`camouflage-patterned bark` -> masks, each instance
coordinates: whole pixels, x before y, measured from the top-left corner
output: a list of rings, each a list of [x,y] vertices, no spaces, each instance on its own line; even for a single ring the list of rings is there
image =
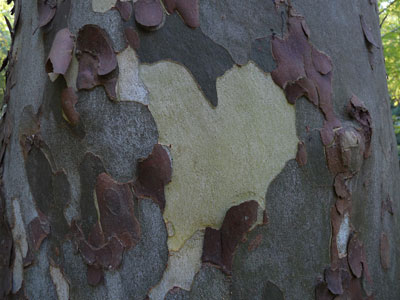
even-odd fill
[[[22,0],[15,1],[13,43],[8,59],[7,87],[0,131],[2,143],[0,154],[2,197],[0,208],[0,297],[14,299],[391,299],[400,298],[399,227],[398,220],[399,190],[396,184],[399,174],[394,135],[392,129],[376,6],[372,0],[347,1],[215,0]]]

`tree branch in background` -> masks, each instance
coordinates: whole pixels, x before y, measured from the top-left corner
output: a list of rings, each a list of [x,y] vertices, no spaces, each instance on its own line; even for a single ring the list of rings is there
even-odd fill
[[[380,25],[380,28],[382,28],[382,26],[387,17],[388,17],[389,13],[387,13],[380,23],[379,27]]]
[[[381,38],[383,39],[384,38],[388,35],[397,31],[400,29],[400,25],[399,27],[397,27],[392,30],[388,32],[383,35],[382,36]]]
[[[386,10],[396,2],[399,0],[394,0],[392,1],[383,9],[378,13],[379,15],[386,11]]]

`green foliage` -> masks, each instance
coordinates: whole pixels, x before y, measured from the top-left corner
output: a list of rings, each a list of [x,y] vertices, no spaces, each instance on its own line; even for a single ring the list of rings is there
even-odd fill
[[[382,41],[385,59],[385,64],[387,75],[388,88],[392,103],[391,102],[392,110],[392,118],[397,141],[398,154],[400,158],[400,79],[400,0],[380,0],[378,5],[380,21]]]
[[[11,40],[10,34],[4,17],[7,17],[8,19],[11,23],[11,25],[13,21],[13,17],[10,12],[12,5],[7,5],[6,1],[2,1],[1,3],[0,1],[0,11],[2,15],[0,18],[0,64],[4,59],[7,55],[8,49],[10,48]],[[3,95],[3,91],[5,87],[5,70],[3,70],[0,74],[0,103],[2,103]]]
[[[385,58],[385,62],[388,79],[388,85],[389,91],[394,103],[400,101],[400,34],[400,1],[398,0],[383,1],[381,0],[379,4],[380,19],[381,25],[381,34]]]

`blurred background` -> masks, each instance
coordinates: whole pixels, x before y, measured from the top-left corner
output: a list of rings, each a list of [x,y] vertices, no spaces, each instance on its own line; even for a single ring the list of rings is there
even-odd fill
[[[381,0],[378,3],[378,11],[379,15],[382,40],[384,50],[388,87],[391,100],[392,116],[397,143],[398,154],[400,158],[400,0],[389,0],[385,1]],[[10,12],[12,5],[8,5],[5,0],[0,1],[0,10],[3,17],[0,17],[0,63],[7,55],[11,40],[5,17],[13,24],[13,17]],[[2,102],[5,85],[5,70],[0,72],[0,105]]]
[[[1,63],[7,55],[8,50],[10,46],[11,40],[10,33],[7,26],[5,18],[8,18],[12,25],[13,17],[10,12],[13,5],[8,5],[5,0],[0,0],[0,9],[1,13],[0,22],[0,66]],[[0,104],[2,104],[4,92],[5,84],[5,70],[0,72],[0,97],[1,101]]]
[[[389,1],[379,1],[378,3],[380,22],[381,34],[384,51],[388,86],[389,92],[391,98],[392,116],[397,143],[398,154],[400,158],[400,17],[400,0],[391,0]]]

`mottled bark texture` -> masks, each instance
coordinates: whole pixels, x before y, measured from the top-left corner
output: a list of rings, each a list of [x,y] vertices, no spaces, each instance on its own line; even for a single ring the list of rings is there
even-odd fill
[[[395,139],[393,134],[376,4],[368,0],[273,0],[36,0],[14,0],[13,44],[7,59],[7,84],[0,126],[0,169],[1,175],[0,212],[0,299],[398,299],[400,295],[399,171]]]

